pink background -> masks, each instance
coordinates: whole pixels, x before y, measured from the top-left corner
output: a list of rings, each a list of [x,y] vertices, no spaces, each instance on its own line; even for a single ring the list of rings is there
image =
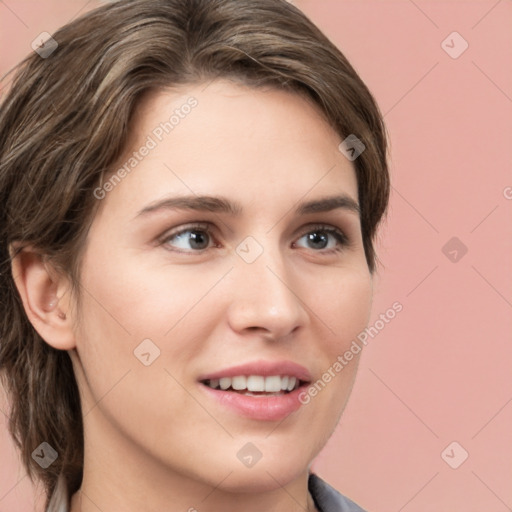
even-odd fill
[[[352,399],[335,434],[314,464],[314,471],[371,512],[487,511],[502,512],[512,509],[512,271],[512,198],[512,138],[512,3],[504,1],[444,1],[294,0],[327,34],[341,48],[373,92],[380,105],[391,137],[393,190],[388,221],[380,234],[379,254],[384,265],[378,280],[371,324],[397,300],[404,309],[370,341],[365,352]],[[93,0],[6,0],[0,3],[0,74],[4,73],[31,51],[30,44],[42,31],[53,33],[59,26],[100,3]],[[0,412],[0,512],[41,510],[42,499],[35,494],[5,430],[5,415]],[[442,247],[454,236],[467,247],[467,253],[455,263],[443,254]],[[462,41],[452,36],[442,43],[455,30],[470,47],[455,60],[443,50],[458,51]],[[469,458],[455,470],[444,461],[442,455],[454,465],[465,449]],[[454,440],[459,444],[444,452]]]

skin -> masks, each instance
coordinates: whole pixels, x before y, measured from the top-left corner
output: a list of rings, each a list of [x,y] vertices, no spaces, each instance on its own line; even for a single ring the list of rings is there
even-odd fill
[[[204,395],[197,380],[201,374],[255,360],[291,360],[307,367],[316,382],[368,324],[373,292],[372,276],[366,263],[358,213],[343,208],[304,215],[294,213],[298,203],[344,193],[357,202],[357,182],[353,165],[337,150],[342,138],[328,125],[315,105],[297,94],[273,89],[253,89],[220,79],[212,83],[152,93],[139,104],[126,154],[118,161],[121,167],[131,153],[141,147],[153,130],[192,95],[199,103],[102,201],[89,232],[81,270],[81,308],[76,307],[67,278],[59,274],[34,252],[26,250],[14,262],[16,282],[31,322],[45,340],[56,349],[69,350],[81,394],[85,436],[84,477],[81,490],[72,497],[72,512],[227,511],[233,510],[282,512],[316,510],[307,489],[308,468],[336,427],[351,390],[358,365],[359,354],[309,402],[280,422],[254,420],[225,409]],[[190,195],[220,196],[239,203],[243,210],[237,217],[227,213],[167,209],[136,217],[140,210],[167,196]],[[189,232],[179,238],[169,236],[197,222],[211,224],[211,239],[203,232],[208,248],[197,251]],[[149,366],[142,365],[133,352],[148,337],[160,350],[160,356]],[[264,250],[254,262],[248,263],[235,252],[238,245],[250,235]],[[258,463],[248,469],[237,457],[238,451],[249,441],[263,454]],[[346,247],[314,224],[338,228],[349,239]],[[327,238],[327,248],[307,240],[309,232]]]

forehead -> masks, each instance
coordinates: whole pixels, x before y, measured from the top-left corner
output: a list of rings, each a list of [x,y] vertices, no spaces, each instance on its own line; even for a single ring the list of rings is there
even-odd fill
[[[136,208],[144,202],[155,200],[170,193],[207,195],[213,193],[236,198],[238,202],[258,203],[258,201],[289,202],[309,194],[325,195],[340,192],[349,193],[357,202],[357,180],[353,166],[338,149],[341,138],[324,118],[318,106],[301,95],[280,89],[256,89],[226,81],[221,80],[210,83],[184,87],[178,90],[159,90],[146,94],[139,103],[132,119],[130,135],[125,152],[114,167],[114,171],[124,168],[123,177],[108,194],[105,202],[117,208]]]

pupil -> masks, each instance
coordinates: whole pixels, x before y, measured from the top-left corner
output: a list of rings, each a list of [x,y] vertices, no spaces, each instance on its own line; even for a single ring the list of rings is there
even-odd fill
[[[319,234],[318,232],[314,232],[316,233],[309,234],[309,241],[313,244],[311,245],[316,245],[316,248],[325,248],[328,242],[327,237],[325,234]],[[322,247],[318,247],[319,244]]]
[[[203,232],[199,231],[191,231],[190,238],[191,246],[194,248],[199,249],[203,249],[207,247],[208,243],[208,235],[205,235]]]

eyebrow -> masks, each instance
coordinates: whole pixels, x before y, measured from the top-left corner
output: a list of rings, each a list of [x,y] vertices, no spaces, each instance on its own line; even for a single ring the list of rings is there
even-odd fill
[[[184,196],[171,197],[163,199],[150,204],[139,211],[135,218],[146,216],[157,211],[179,209],[228,214],[234,216],[239,216],[243,210],[242,206],[238,203],[219,196],[204,196],[188,195]],[[295,210],[295,214],[304,215],[321,212],[326,212],[338,209],[343,209],[355,213],[360,217],[360,205],[351,197],[342,193],[342,195],[331,196],[300,203]]]

